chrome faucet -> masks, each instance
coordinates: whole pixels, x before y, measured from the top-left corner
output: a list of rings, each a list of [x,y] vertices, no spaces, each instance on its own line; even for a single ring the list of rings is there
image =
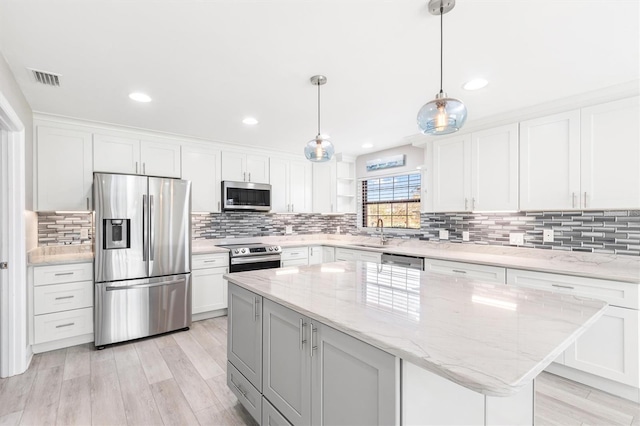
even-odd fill
[[[384,234],[383,230],[384,224],[382,218],[378,218],[376,226],[376,231],[380,231],[380,244],[383,245],[387,242],[387,239]]]

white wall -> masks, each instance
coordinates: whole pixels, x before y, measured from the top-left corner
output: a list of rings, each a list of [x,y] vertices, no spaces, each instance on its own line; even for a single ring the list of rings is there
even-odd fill
[[[19,87],[4,57],[0,51],[0,93],[7,99],[25,127],[25,157],[26,161],[25,168],[26,174],[25,179],[26,191],[25,196],[26,210],[33,210],[33,114],[31,108]]]
[[[410,145],[404,145],[402,146],[388,149],[368,154],[358,156],[356,159],[356,178],[369,178],[388,175],[405,173],[418,172],[417,167],[422,165],[424,161],[424,149],[421,147],[417,147]],[[405,166],[367,172],[366,167],[366,162],[374,159],[383,158],[400,154],[405,155]]]

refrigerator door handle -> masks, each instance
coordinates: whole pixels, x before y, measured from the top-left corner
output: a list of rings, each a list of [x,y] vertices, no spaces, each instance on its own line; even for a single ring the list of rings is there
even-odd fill
[[[163,286],[175,284],[184,283],[186,279],[176,279],[178,280],[165,281],[154,283],[141,284],[125,286],[109,286],[105,287],[105,291],[124,290],[130,290],[134,289],[147,288]]]
[[[143,247],[142,260],[147,262],[147,253],[148,249],[147,242],[147,226],[146,228],[147,222],[146,218],[147,206],[147,195],[142,195],[142,230],[143,236],[142,234]]]
[[[155,230],[154,227],[154,196],[150,194],[149,199],[149,212],[150,218],[149,216],[150,242],[150,260],[153,261],[154,259]]]

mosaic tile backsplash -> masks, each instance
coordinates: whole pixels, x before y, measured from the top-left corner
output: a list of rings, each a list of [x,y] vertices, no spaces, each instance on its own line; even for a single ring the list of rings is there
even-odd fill
[[[471,244],[509,245],[509,234],[513,232],[524,233],[524,246],[534,248],[640,256],[640,210],[624,210],[620,211],[578,211],[495,213],[422,213],[421,218],[421,229],[394,234],[392,230],[384,230],[388,238],[418,238],[424,240],[439,240],[439,229],[448,229],[450,241],[462,243],[462,232],[468,230]],[[302,214],[276,214],[253,212],[226,212],[206,214],[192,214],[193,239],[215,239],[286,235],[287,225],[292,227],[292,235],[315,234],[334,234],[339,226],[341,234],[360,235],[378,235],[374,229],[358,230],[357,225],[357,214],[338,215]],[[92,244],[93,232],[92,214],[83,213],[65,213],[39,212],[38,217],[38,245]],[[554,229],[554,242],[543,242],[543,229]],[[87,238],[83,238],[82,229],[86,229]]]

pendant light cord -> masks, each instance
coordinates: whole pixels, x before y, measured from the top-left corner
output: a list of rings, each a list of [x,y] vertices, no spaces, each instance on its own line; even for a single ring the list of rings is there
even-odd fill
[[[440,94],[444,93],[443,92],[443,22],[444,8],[443,6],[444,0],[441,0],[440,5],[440,17],[441,15],[440,30],[441,45],[440,47],[441,53],[440,57],[441,61],[441,65],[440,69],[441,73],[440,84]]]
[[[317,84],[318,92],[318,137],[320,134],[320,83],[318,80]]]

